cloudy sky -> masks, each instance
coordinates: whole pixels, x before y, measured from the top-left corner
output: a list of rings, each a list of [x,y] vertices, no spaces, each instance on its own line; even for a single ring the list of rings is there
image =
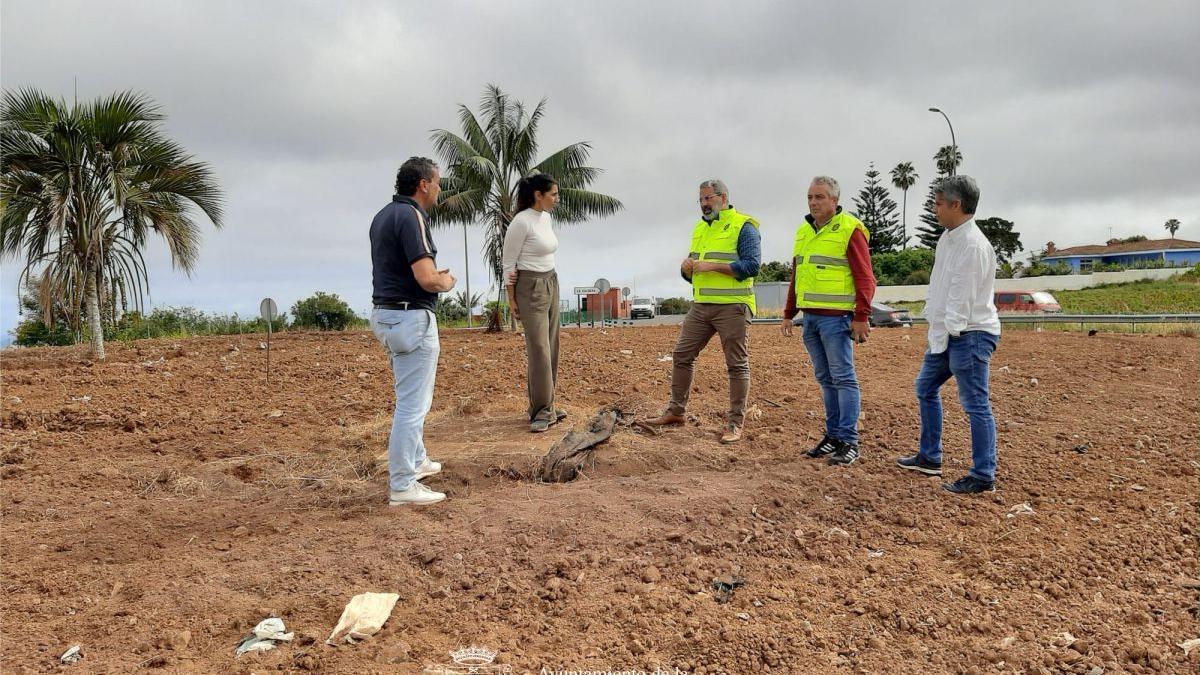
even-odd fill
[[[937,147],[950,141],[945,121],[926,109],[938,105],[950,114],[965,161],[960,171],[976,176],[983,190],[979,215],[1013,219],[1027,249],[1101,242],[1111,235],[1167,236],[1161,224],[1172,216],[1184,222],[1178,237],[1200,240],[1200,4],[1190,0],[1139,3],[1107,1],[978,3],[758,2],[525,2],[223,1],[5,0],[0,8],[0,85],[37,87],[55,96],[89,98],[128,88],[148,93],[163,106],[169,133],[216,170],[227,197],[227,222],[220,232],[207,225],[202,259],[190,278],[172,269],[158,241],[150,248],[152,303],[252,315],[265,295],[284,308],[316,290],[336,292],[365,314],[370,304],[369,221],[391,195],[395,169],[409,155],[432,155],[429,130],[456,127],[458,103],[475,106],[486,83],[495,83],[523,101],[550,100],[540,139],[543,155],[577,140],[593,144],[592,163],[606,171],[593,188],[621,198],[627,207],[617,217],[562,229],[558,267],[563,286],[588,285],[599,276],[659,296],[688,294],[676,271],[697,214],[696,185],[707,176],[726,179],[737,207],[762,221],[765,260],[789,259],[794,228],[804,215],[808,178],[824,172],[842,180],[844,204],[859,189],[869,161],[885,172],[900,161],[913,161],[923,180],[909,195],[909,222],[916,220]],[[486,290],[480,236],[457,228],[437,232],[441,264],[461,274],[469,262],[473,290]],[[23,261],[5,260],[0,278],[0,329],[7,333],[17,321],[14,283]]]

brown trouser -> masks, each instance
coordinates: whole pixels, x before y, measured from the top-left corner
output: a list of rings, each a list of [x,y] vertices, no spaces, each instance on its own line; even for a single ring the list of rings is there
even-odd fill
[[[684,415],[690,393],[695,359],[716,332],[720,337],[729,377],[730,401],[727,422],[742,426],[750,384],[750,376],[747,337],[752,314],[745,304],[707,304],[695,303],[684,319],[673,354],[671,397],[669,412],[678,415]]]
[[[524,331],[527,356],[527,376],[530,420],[541,419],[551,421],[555,420],[554,397],[559,353],[560,309],[558,278],[555,271],[543,272],[519,271],[514,294]]]

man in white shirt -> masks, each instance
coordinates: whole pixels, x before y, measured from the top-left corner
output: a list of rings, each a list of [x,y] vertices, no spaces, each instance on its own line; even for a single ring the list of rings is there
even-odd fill
[[[996,443],[995,424],[988,397],[989,362],[999,340],[1000,324],[993,301],[996,264],[994,248],[973,221],[980,194],[976,181],[969,176],[959,175],[942,179],[935,188],[935,214],[944,231],[936,245],[935,261],[927,294],[924,315],[928,322],[928,346],[915,386],[920,412],[921,426],[920,445],[916,455],[897,459],[898,466],[930,475],[941,476],[941,456],[942,414],[940,388],[952,375],[956,380],[961,404],[970,421],[973,467],[967,475],[942,487],[951,493],[970,494],[995,491]]]

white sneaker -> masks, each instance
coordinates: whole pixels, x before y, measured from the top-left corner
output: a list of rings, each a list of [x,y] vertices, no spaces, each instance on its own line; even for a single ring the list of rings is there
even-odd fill
[[[419,482],[415,482],[408,490],[390,492],[389,506],[420,505],[432,504],[445,500],[446,494],[431,489]]]
[[[440,473],[442,469],[441,463],[429,460],[427,457],[416,469],[415,480],[420,480]]]

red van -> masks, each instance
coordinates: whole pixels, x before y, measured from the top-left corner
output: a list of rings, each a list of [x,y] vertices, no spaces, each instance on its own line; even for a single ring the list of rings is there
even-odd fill
[[[994,296],[994,303],[998,312],[1029,312],[1060,313],[1062,309],[1058,302],[1050,293],[1043,291],[997,291]]]

